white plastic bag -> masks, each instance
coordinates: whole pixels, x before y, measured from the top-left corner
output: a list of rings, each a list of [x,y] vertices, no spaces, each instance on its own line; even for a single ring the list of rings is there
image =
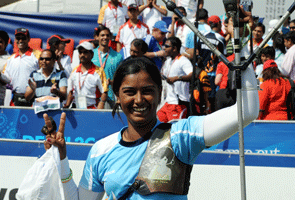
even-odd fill
[[[15,197],[20,200],[51,200],[64,200],[64,193],[62,184],[60,176],[61,172],[60,159],[58,148],[53,145],[41,158],[37,160],[27,173],[19,188],[18,192]]]

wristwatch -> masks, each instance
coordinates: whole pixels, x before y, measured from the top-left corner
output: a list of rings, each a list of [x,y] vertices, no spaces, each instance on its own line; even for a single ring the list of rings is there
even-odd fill
[[[178,76],[178,80],[181,81],[182,81],[182,76]]]

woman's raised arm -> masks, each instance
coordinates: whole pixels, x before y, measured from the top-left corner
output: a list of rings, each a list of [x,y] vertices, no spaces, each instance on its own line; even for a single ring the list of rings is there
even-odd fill
[[[219,143],[223,141],[231,136],[237,132],[238,132],[238,118],[237,103],[232,106],[219,110],[211,114],[206,116],[204,120],[204,135],[205,145],[209,147]],[[257,87],[257,82],[254,71],[251,64],[246,70],[242,71],[242,103],[243,123],[244,127],[248,125],[257,118],[259,111],[259,101]]]

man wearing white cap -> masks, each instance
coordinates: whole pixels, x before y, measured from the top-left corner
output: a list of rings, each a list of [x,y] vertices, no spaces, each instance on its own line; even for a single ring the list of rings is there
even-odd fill
[[[67,101],[64,107],[69,107],[74,99],[74,107],[84,109],[88,108],[89,109],[103,109],[105,102],[107,98],[108,85],[106,80],[106,76],[102,68],[100,68],[93,64],[91,60],[93,57],[93,45],[89,42],[84,42],[76,47],[79,53],[80,65],[75,68],[71,74],[68,81],[68,94]]]

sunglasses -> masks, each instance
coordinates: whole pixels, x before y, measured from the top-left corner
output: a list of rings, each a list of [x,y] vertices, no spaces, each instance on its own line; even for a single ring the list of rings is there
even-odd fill
[[[165,43],[164,47],[167,48],[171,47],[173,46],[167,45]]]
[[[17,40],[27,40],[27,37],[23,36],[18,36],[14,38]]]
[[[290,27],[290,29],[295,29],[295,27]]]
[[[161,32],[161,35],[166,35],[166,33],[165,32]]]
[[[40,61],[44,60],[47,61],[51,61],[52,60],[52,56],[51,58],[47,58],[41,57],[39,59]]]

